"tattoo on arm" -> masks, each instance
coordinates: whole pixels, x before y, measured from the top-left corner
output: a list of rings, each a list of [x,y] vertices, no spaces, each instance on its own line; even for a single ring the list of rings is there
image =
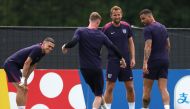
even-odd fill
[[[152,41],[153,40],[150,39],[146,40],[145,44],[144,53],[144,62],[147,62],[149,58],[151,51]]]

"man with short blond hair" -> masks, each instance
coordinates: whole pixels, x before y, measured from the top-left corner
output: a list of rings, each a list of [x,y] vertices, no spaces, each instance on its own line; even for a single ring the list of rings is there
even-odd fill
[[[126,65],[125,61],[121,54],[118,50],[113,44],[106,36],[103,32],[98,29],[99,25],[101,21],[101,16],[96,12],[92,12],[90,15],[89,19],[89,23],[88,27],[80,28],[75,31],[73,38],[71,41],[63,45],[62,48],[63,53],[67,53],[68,49],[74,47],[78,42],[79,44],[79,52],[80,68],[82,75],[85,81],[90,87],[95,96],[95,98],[93,104],[93,109],[99,109],[100,105],[101,104],[103,100],[102,96],[103,92],[104,82],[102,68],[100,55],[100,51],[103,45],[104,45],[108,48],[111,49],[120,60],[121,62],[119,64],[121,63],[121,67],[125,67]]]

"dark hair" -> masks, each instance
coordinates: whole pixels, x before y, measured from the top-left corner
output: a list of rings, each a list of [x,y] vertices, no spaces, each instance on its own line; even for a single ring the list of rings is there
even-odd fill
[[[102,19],[99,13],[97,12],[93,12],[90,14],[90,18],[88,18],[92,21],[99,19],[100,21]]]
[[[152,11],[148,9],[142,9],[144,10],[140,11],[139,15],[146,14],[152,14]]]
[[[51,42],[51,43],[55,44],[55,43],[54,39],[50,37],[46,37],[43,41]]]

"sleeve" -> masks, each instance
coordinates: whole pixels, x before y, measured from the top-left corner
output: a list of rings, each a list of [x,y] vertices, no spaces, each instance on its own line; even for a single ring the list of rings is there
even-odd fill
[[[65,48],[71,48],[75,46],[79,40],[80,34],[79,36],[80,32],[80,29],[77,29],[75,32],[73,37],[71,41],[67,43],[66,42]]]
[[[102,29],[103,34],[105,31],[105,25]]]
[[[104,34],[103,33],[104,41],[104,45],[108,48],[110,48],[113,44],[111,40]]]
[[[153,39],[152,38],[151,30],[149,28],[145,27],[143,31],[144,39],[145,41],[149,39]]]
[[[32,49],[32,50],[29,55],[28,57],[30,57],[33,61],[36,57],[41,56],[39,55],[43,53],[42,52],[41,48],[36,48]]]
[[[108,40],[110,39],[105,35],[103,35],[104,37],[104,44],[108,49],[112,49],[119,59],[123,58],[122,57],[121,53],[117,47],[110,41],[112,40]]]
[[[106,30],[105,25],[102,29],[102,31],[106,36],[107,34],[107,30],[106,32],[107,28]]]
[[[134,34],[133,33],[131,26],[129,26],[129,31],[128,38],[133,37]]]

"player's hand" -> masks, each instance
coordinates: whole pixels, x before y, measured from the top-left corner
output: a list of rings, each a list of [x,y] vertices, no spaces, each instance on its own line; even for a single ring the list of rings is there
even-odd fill
[[[65,43],[62,47],[62,51],[65,55],[68,51],[68,50],[69,49],[65,48]]]
[[[135,64],[135,59],[131,59],[130,66],[130,68],[133,68],[134,67],[136,63]]]
[[[121,68],[125,68],[127,65],[124,58],[123,57],[120,61],[120,66]]]
[[[148,67],[147,63],[144,63],[143,66],[143,72],[144,74],[148,74],[149,73],[148,68]]]
[[[26,77],[22,77],[20,83],[19,82],[19,87],[24,88],[22,89],[27,89],[27,79],[24,78]]]

